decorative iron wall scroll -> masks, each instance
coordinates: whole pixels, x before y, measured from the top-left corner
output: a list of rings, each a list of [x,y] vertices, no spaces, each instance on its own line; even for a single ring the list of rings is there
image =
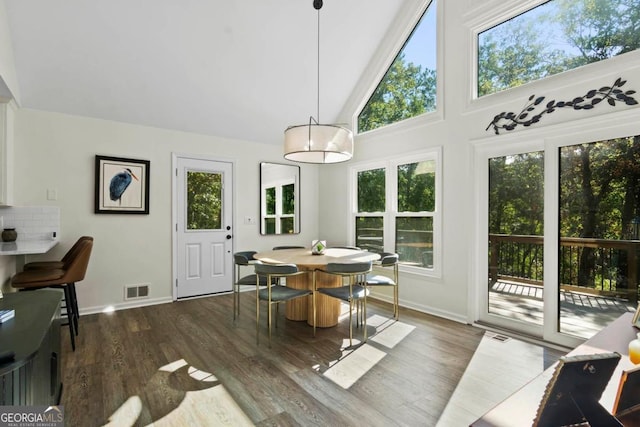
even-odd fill
[[[606,86],[588,91],[585,95],[577,97],[569,101],[558,101],[552,100],[541,106],[545,99],[545,96],[535,97],[535,95],[531,95],[526,104],[520,113],[508,112],[503,112],[495,116],[485,130],[493,129],[495,134],[499,134],[501,130],[510,131],[514,129],[519,125],[527,127],[539,122],[544,114],[548,114],[553,112],[560,108],[572,107],[575,110],[590,110],[605,100],[611,106],[615,106],[619,103],[623,103],[627,105],[637,105],[638,103],[631,95],[635,94],[636,90],[630,90],[624,91],[620,89],[627,81],[619,77],[611,87]],[[540,110],[536,114],[535,110]]]

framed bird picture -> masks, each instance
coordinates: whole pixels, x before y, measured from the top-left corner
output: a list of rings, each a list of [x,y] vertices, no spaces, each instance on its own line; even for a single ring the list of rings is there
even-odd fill
[[[149,189],[150,161],[95,155],[95,214],[101,214],[149,214]]]

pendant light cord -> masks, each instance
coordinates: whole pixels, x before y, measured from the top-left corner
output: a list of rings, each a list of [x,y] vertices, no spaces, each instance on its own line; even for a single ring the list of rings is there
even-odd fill
[[[320,123],[319,109],[320,103],[320,99],[319,101],[320,95],[320,8],[318,8],[317,11],[318,16],[317,17],[317,75],[317,123]]]

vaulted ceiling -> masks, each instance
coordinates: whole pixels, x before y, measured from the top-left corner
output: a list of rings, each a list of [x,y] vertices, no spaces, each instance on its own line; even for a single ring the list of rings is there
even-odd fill
[[[0,0],[5,1],[22,107],[280,145],[284,129],[289,125],[305,123],[317,110],[317,13],[310,0],[28,0]],[[325,0],[320,16],[320,121],[334,122],[399,11],[413,3],[409,0]]]

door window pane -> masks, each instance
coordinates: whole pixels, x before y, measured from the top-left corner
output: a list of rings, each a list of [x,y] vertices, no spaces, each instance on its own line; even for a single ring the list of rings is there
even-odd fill
[[[187,171],[187,213],[186,222],[188,230],[217,230],[221,229],[222,219],[222,174],[216,173]]]
[[[488,312],[537,325],[543,325],[543,266],[544,170],[544,152],[532,152],[489,159],[489,244],[488,253],[489,303]]]
[[[402,263],[427,268],[433,268],[433,217],[398,217],[396,220],[396,250]]]
[[[429,160],[414,163],[402,164],[397,167],[397,178],[398,212],[433,212],[435,209],[435,160]]]
[[[640,136],[636,136],[563,147],[560,150],[560,246],[559,250],[560,316],[560,331],[588,338],[624,312],[635,308],[638,298],[638,259],[640,212]]]

